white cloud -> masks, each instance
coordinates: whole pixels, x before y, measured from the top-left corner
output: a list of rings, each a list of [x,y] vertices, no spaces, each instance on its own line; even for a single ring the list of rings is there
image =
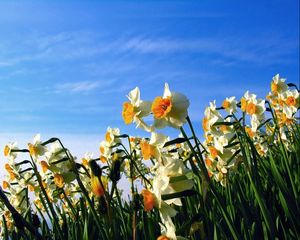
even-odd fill
[[[74,93],[87,93],[100,88],[103,90],[106,89],[114,83],[115,83],[115,80],[96,80],[94,81],[85,81],[73,82],[69,82],[58,84],[54,87],[54,92],[57,93],[69,92]]]
[[[80,81],[82,82],[71,83],[67,83],[61,84],[56,86],[56,92],[63,92],[67,91],[74,92],[88,92],[95,89],[99,86],[99,84],[98,82],[84,81]]]
[[[225,64],[229,61],[231,63],[235,63],[241,61],[263,64],[286,63],[287,59],[285,57],[294,52],[299,48],[299,43],[280,35],[277,36],[272,33],[266,33],[254,37],[245,35],[234,35],[225,38],[221,36],[210,38],[205,38],[201,37],[190,39],[186,39],[162,37],[127,36],[122,36],[112,39],[108,36],[104,37],[95,32],[81,31],[71,31],[69,32],[60,32],[50,35],[35,34],[26,36],[27,41],[22,42],[17,39],[13,42],[8,43],[0,42],[0,66],[5,67],[30,61],[51,61],[79,59],[96,56],[101,56],[106,53],[113,54],[118,54],[118,58],[126,54],[136,53],[145,54],[168,54],[180,52],[189,52],[201,54],[208,54],[214,56],[213,61],[226,59]],[[130,63],[126,62],[127,66]]]
[[[219,59],[222,60],[226,59],[225,64],[229,61],[232,64],[239,61],[261,64],[288,63],[288,60],[284,57],[292,53],[299,48],[299,43],[296,41],[292,41],[281,36],[270,38],[265,34],[252,39],[246,36],[241,36],[222,38],[199,38],[193,39],[159,38],[153,38],[137,37],[129,39],[120,45],[120,50],[127,51],[132,51],[143,54],[151,53],[156,54],[165,53],[190,52],[214,55],[218,55]]]

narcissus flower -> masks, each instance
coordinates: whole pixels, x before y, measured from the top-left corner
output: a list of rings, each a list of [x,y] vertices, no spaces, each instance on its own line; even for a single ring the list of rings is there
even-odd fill
[[[206,108],[204,113],[204,117],[202,120],[202,124],[203,130],[206,132],[213,131],[217,130],[215,129],[217,128],[212,126],[217,122],[224,122],[224,120],[221,115],[216,109],[216,105],[215,101],[211,102],[210,101],[210,106]]]
[[[82,160],[82,164],[86,167],[88,167],[89,162],[93,157],[93,153],[89,152],[86,152],[84,156],[81,160]]]
[[[46,147],[41,144],[42,142],[41,143],[41,138],[40,134],[39,134],[35,135],[35,136],[33,140],[33,143],[28,143],[28,146],[30,154],[32,157],[37,158],[38,156],[42,156],[46,151]]]
[[[153,180],[153,192],[157,198],[158,206],[160,209],[162,204],[161,195],[167,194],[171,194],[177,192],[181,192],[193,188],[193,180],[189,179],[185,176],[189,171],[183,164],[182,160],[168,156],[164,156],[163,160],[163,164],[159,162],[156,165],[156,174]],[[164,201],[168,204],[174,204],[180,206],[182,205],[180,198],[175,198]]]
[[[9,144],[5,145],[4,150],[4,156],[10,158],[8,159],[13,160],[17,157],[17,153],[12,151],[14,150],[18,150],[17,143],[18,142],[14,142],[12,143],[7,143]]]
[[[64,187],[64,182],[65,184],[63,176],[60,174],[55,174],[54,177],[54,182],[57,187],[62,188]]]
[[[231,114],[235,112],[236,112],[237,108],[237,100],[236,102],[235,97],[229,97],[231,98],[227,98],[223,101],[222,106],[229,114]]]
[[[151,211],[154,207],[156,203],[156,198],[154,194],[150,191],[146,189],[143,189],[141,193],[142,197],[143,195],[144,209],[146,211]]]
[[[149,144],[149,142],[145,140],[144,140],[140,142],[142,157],[143,155],[144,160],[148,160],[154,157],[155,155],[155,147]]]
[[[41,161],[40,164],[41,164],[42,172],[45,173],[48,171],[49,167],[48,163],[45,161]]]
[[[296,90],[288,90],[286,91],[280,95],[281,100],[282,98],[283,104],[283,111],[286,115],[288,118],[292,118],[295,112],[296,113],[298,108],[300,107],[300,103],[299,92]]]
[[[285,82],[286,79],[280,78],[279,74],[278,74],[274,76],[271,83],[271,91],[275,94],[281,93],[287,90],[288,88],[287,84]]]
[[[140,100],[140,91],[138,87],[137,87],[131,91],[128,96],[129,102],[127,102],[123,103],[123,105],[122,116],[125,123],[126,124],[131,124],[132,122],[136,123],[137,127],[139,127],[149,132],[153,129],[152,128],[144,122],[142,118],[147,116],[150,114],[151,108],[151,102],[147,101],[144,101]]]
[[[161,161],[161,151],[164,145],[168,140],[169,138],[166,136],[162,134],[154,132],[152,132],[150,142],[149,142],[145,140],[141,141],[140,143],[142,155],[145,160],[147,160],[151,158],[155,158],[156,160]]]
[[[115,144],[120,142],[120,139],[115,137],[119,135],[120,135],[120,131],[119,128],[114,128],[108,127],[106,132],[105,135],[105,141],[107,146],[110,146],[115,145]]]
[[[171,92],[167,83],[166,82],[163,96],[156,97],[153,102],[151,108],[152,112],[154,116],[154,127],[158,128],[162,128],[168,125],[175,128],[179,128],[186,122],[186,118],[188,114],[187,110],[189,106],[189,101],[186,96],[180,93]]]
[[[7,181],[3,181],[2,185],[3,189],[7,189],[9,187],[9,183]]]
[[[265,105],[265,100],[261,99],[256,99],[256,95],[255,94],[251,94],[247,91],[244,95],[241,100],[241,107],[242,111],[243,111],[250,115],[262,115],[265,111],[266,110]]]

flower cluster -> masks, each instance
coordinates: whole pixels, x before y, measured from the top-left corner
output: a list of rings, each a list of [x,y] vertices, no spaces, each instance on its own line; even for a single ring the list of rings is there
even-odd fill
[[[59,139],[53,138],[43,142],[39,133],[25,149],[18,148],[17,143],[9,143],[4,148],[4,156],[8,159],[5,164],[6,176],[2,183],[2,188],[10,204],[21,214],[29,210],[45,212],[59,223],[52,226],[63,225],[64,220],[61,216],[66,213],[73,219],[85,214],[82,210],[75,214],[82,205],[91,209],[93,216],[104,215],[108,225],[112,225],[112,208],[116,206],[122,207],[121,191],[116,187],[122,176],[129,180],[131,188],[131,204],[124,203],[127,211],[133,211],[133,228],[136,228],[136,212],[141,211],[146,215],[155,212],[159,216],[160,236],[156,239],[163,240],[185,239],[176,234],[175,218],[180,218],[178,211],[183,205],[183,198],[200,194],[199,186],[202,181],[217,182],[226,187],[230,182],[230,176],[237,173],[240,165],[246,163],[244,151],[248,151],[263,160],[268,154],[270,144],[283,142],[289,150],[291,141],[287,130],[299,123],[296,116],[300,105],[299,92],[296,86],[287,83],[276,74],[271,83],[271,91],[265,100],[248,91],[239,99],[233,96],[225,98],[221,106],[217,106],[215,101],[209,103],[205,110],[202,125],[204,132],[204,142],[199,142],[188,116],[189,100],[183,94],[170,91],[169,85],[165,83],[164,94],[151,101],[143,101],[140,97],[140,91],[137,87],[128,93],[128,101],[123,104],[122,117],[126,124],[134,124],[145,131],[146,137],[131,136],[121,133],[119,129],[108,127],[100,144],[98,154],[88,153],[79,161],[63,145]],[[0,204],[1,225],[5,224],[8,231],[13,232],[16,227],[8,207]],[[167,126],[181,130],[178,138],[172,140],[159,130]],[[188,137],[183,127],[187,121],[193,136]],[[153,115],[153,120],[150,124],[145,118]],[[121,222],[125,225],[124,216]],[[123,215],[120,210],[117,214]],[[126,232],[128,228],[123,226]],[[56,211],[61,213],[56,215]]]
[[[269,140],[271,137],[275,139],[275,143],[278,139],[277,135],[288,145],[287,137],[285,133],[284,129],[290,125],[297,122],[295,115],[299,108],[299,91],[295,89],[292,91],[282,78],[281,79],[278,74],[272,78],[271,87],[271,91],[266,97],[270,102],[270,108],[267,108],[265,100],[259,98],[254,94],[247,91],[238,103],[235,97],[226,98],[223,102],[221,107],[217,107],[215,101],[210,103],[210,105],[205,109],[204,116],[202,123],[205,138],[204,145],[206,149],[205,160],[206,165],[210,177],[212,177],[222,185],[226,186],[230,172],[235,173],[233,171],[242,160],[240,137],[238,133],[242,132],[250,138],[254,145],[257,152],[260,156],[266,156],[268,149]],[[275,123],[272,119],[270,111],[274,111],[275,117],[275,121],[277,120],[280,127],[279,133],[275,134]],[[226,116],[222,116],[221,110],[225,110]]]
[[[180,93],[175,92],[171,92],[167,83],[166,82],[164,91],[163,96],[159,96],[154,99],[153,102],[140,100],[140,91],[138,87],[134,89],[129,93],[128,98],[131,102],[125,102],[123,105],[123,109],[122,114],[125,124],[136,123],[136,126],[141,128],[149,132],[153,132],[155,128],[159,129],[164,127],[169,126],[176,128],[181,127],[186,121],[187,114],[187,110],[189,106],[189,101],[185,96]],[[151,126],[146,123],[143,118],[147,116],[152,113],[154,118],[154,122]]]

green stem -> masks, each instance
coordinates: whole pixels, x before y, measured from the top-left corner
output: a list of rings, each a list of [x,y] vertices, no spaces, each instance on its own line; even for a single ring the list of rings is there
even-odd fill
[[[133,236],[133,240],[137,239],[136,238],[136,213],[134,197],[135,195],[134,183],[133,176],[133,161],[135,160],[131,158],[133,157],[131,157],[130,158],[130,171],[131,187],[132,198],[133,208],[133,217],[132,222]],[[130,156],[131,156],[132,156],[131,149],[130,147]],[[130,146],[130,141],[129,144]]]
[[[44,187],[42,181],[42,179],[37,169],[37,167],[31,155],[30,156],[30,157],[32,161],[32,165],[34,172],[36,176],[41,189],[44,196],[46,200],[48,206],[50,210],[52,216],[54,220],[55,226],[57,227],[58,231],[60,237],[63,238],[63,234],[60,228],[56,213]]]
[[[118,203],[120,208],[121,216],[123,226],[126,238],[127,240],[128,236],[127,229],[125,222],[125,218],[124,213],[122,209],[122,203],[118,190],[116,190],[116,194]]]
[[[18,213],[16,209],[12,206],[5,194],[3,192],[1,188],[0,190],[0,198],[4,204],[11,213],[15,222],[16,226],[18,226],[18,228],[23,227],[27,228],[28,231],[36,237],[36,239],[40,240],[43,239],[43,238],[35,227],[34,227],[25,220],[22,215]],[[6,231],[7,233],[7,229],[6,227]],[[6,225],[6,222],[5,223]]]
[[[186,139],[187,143],[193,154],[196,159],[197,162],[203,174],[205,180],[209,183],[211,181],[208,175],[206,167],[202,165],[202,164],[201,160],[200,160],[198,155],[192,145],[183,128],[181,126],[180,128],[181,132],[185,139]],[[192,160],[190,160],[190,163],[194,172],[195,175],[201,178],[201,176],[199,174],[198,170],[196,170],[197,168]]]
[[[103,233],[103,230],[100,221],[93,204],[90,198],[89,197],[87,192],[79,176],[78,170],[77,170],[76,166],[75,161],[72,155],[70,155],[60,140],[61,139],[56,139],[60,144],[62,148],[63,148],[65,153],[72,165],[73,170],[75,174],[77,182],[83,194],[89,205],[92,212],[92,214],[95,220],[99,231]]]
[[[187,121],[192,132],[192,133],[197,150],[199,154],[198,164],[199,164],[201,171],[202,171],[207,182],[210,182],[211,180],[208,174],[208,172],[203,158],[202,155],[199,145],[198,143],[197,145],[197,139],[194,129],[190,120],[189,116],[187,116]],[[205,148],[204,149],[205,151]]]
[[[63,194],[65,197],[65,199],[69,206],[75,218],[76,216],[76,212],[74,208],[67,195],[63,188],[61,189]]]

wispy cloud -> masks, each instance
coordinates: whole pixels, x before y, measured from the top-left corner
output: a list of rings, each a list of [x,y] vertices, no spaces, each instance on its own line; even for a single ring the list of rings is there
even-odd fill
[[[30,61],[40,61],[44,60],[49,61],[56,61],[78,59],[101,56],[108,53],[112,56],[116,54],[120,56],[127,53],[144,54],[155,54],[192,53],[211,55],[220,59],[216,62],[219,63],[225,58],[224,64],[233,64],[239,61],[263,64],[269,64],[287,62],[289,61],[285,57],[294,52],[299,48],[299,43],[279,35],[275,37],[273,33],[256,36],[254,39],[246,35],[239,35],[225,38],[221,36],[213,38],[207,38],[199,37],[191,39],[185,38],[186,39],[163,37],[130,36],[126,35],[117,37],[112,40],[109,36],[101,36],[95,32],[76,31],[72,32],[59,32],[55,34],[47,35],[41,35],[35,34],[31,36],[27,36],[27,41],[18,45],[17,49],[4,45],[5,49],[0,47],[0,67],[5,67]],[[272,39],[267,35],[273,35]],[[30,52],[25,49],[31,49]],[[8,49],[14,49],[13,51]]]
[[[87,93],[97,89],[101,88],[102,90],[103,91],[113,84],[116,81],[114,80],[97,80],[99,81],[94,80],[92,81],[87,81],[71,82],[67,82],[59,84],[57,84],[54,88],[54,92],[57,93],[67,92],[74,93]]]
[[[80,82],[72,83],[67,83],[61,84],[56,86],[56,92],[58,93],[67,91],[72,92],[88,92],[97,88],[98,88],[99,84],[98,82],[84,81]]]
[[[288,63],[288,59],[284,59],[287,55],[292,53],[300,47],[298,41],[290,40],[280,36],[276,36],[271,39],[265,35],[258,36],[250,41],[248,36],[238,36],[230,38],[207,38],[187,39],[165,38],[148,38],[138,37],[130,39],[121,45],[121,49],[125,51],[131,51],[143,54],[166,54],[184,52],[215,55],[219,56],[218,64],[222,60],[226,65],[229,61],[230,65],[238,62],[236,61],[248,62],[262,64]],[[227,61],[223,61],[225,57]]]

